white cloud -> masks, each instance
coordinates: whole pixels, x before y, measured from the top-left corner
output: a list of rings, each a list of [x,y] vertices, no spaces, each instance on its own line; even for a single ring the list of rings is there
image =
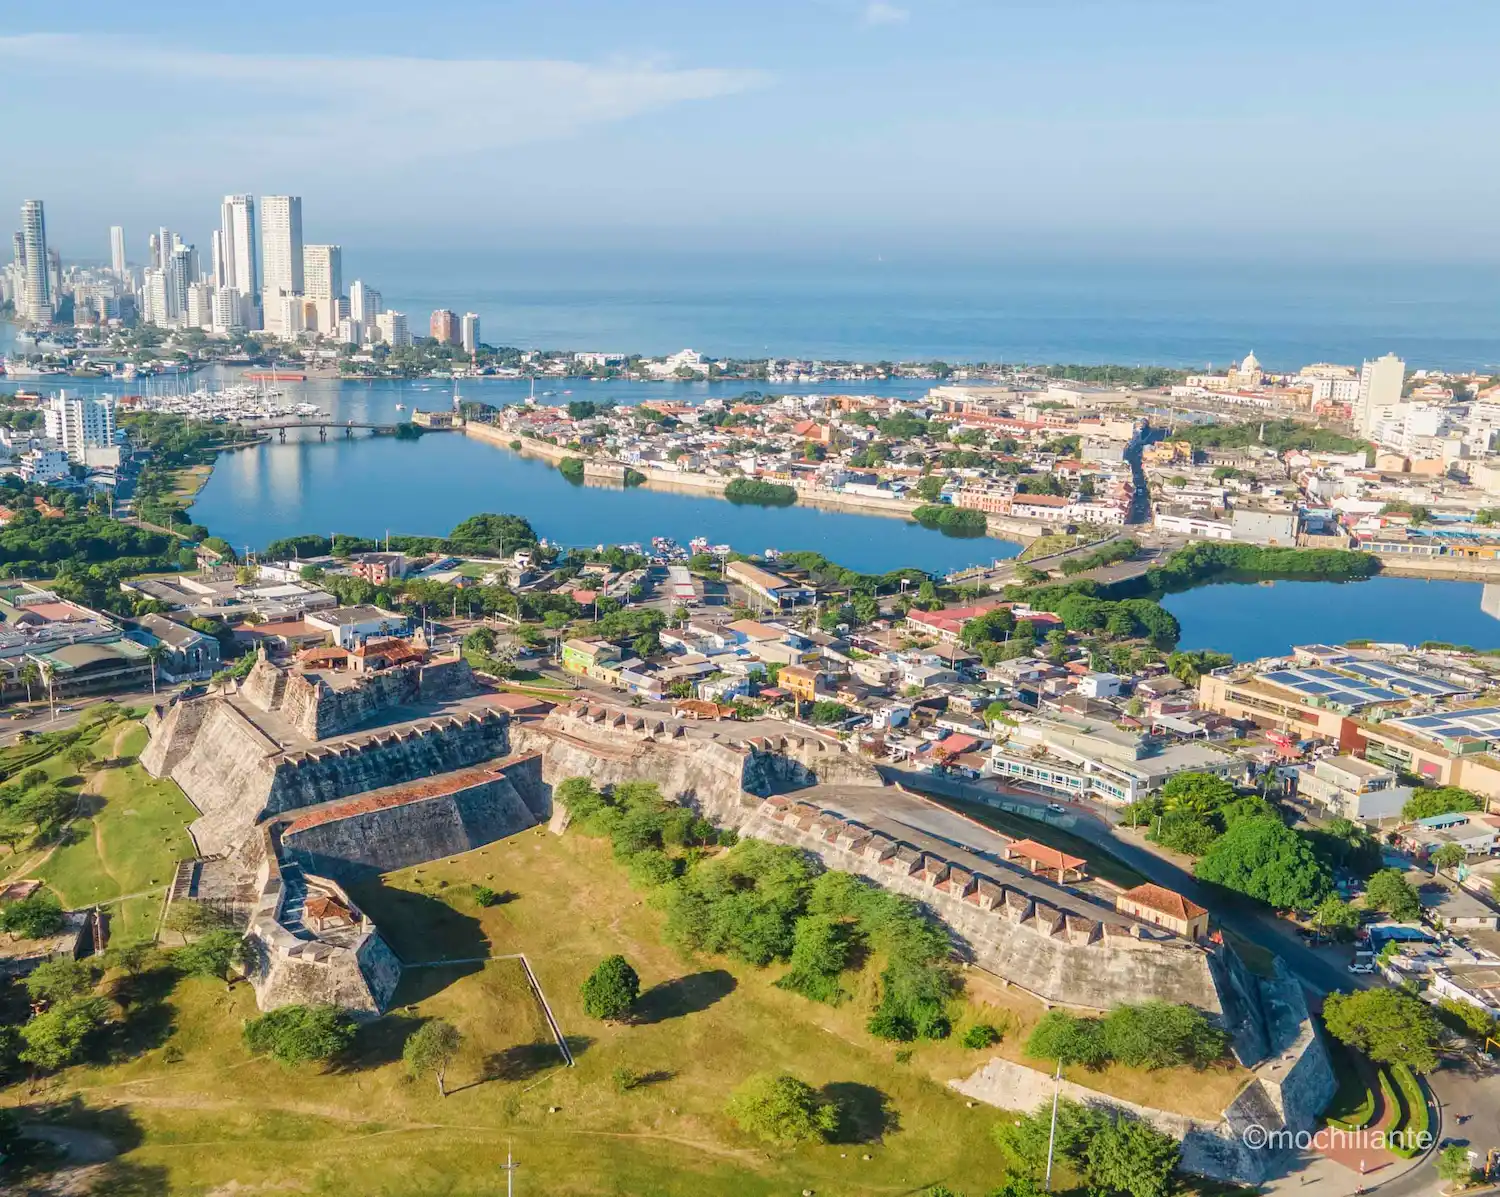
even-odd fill
[[[768,77],[758,71],[711,68],[671,69],[656,63],[439,59],[394,56],[346,57],[216,53],[164,47],[142,39],[48,34],[0,37],[0,59],[14,84],[20,75],[37,74],[56,80],[116,76],[138,95],[145,79],[153,96],[175,93],[184,103],[168,115],[176,122],[195,114],[212,129],[214,157],[235,156],[251,161],[301,155],[323,166],[377,161],[386,169],[404,162],[483,153],[567,137],[590,127],[629,119],[687,102],[726,96],[764,85]]]
[[[872,0],[863,10],[863,20],[868,25],[882,25],[906,23],[910,16],[909,10],[881,0]]]

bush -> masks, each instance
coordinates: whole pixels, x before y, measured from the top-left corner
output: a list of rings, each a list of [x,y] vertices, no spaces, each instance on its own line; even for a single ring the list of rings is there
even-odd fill
[[[62,931],[65,921],[61,903],[48,889],[40,888],[27,897],[10,903],[0,910],[0,930],[24,939],[40,939],[55,935]]]
[[[1074,1015],[1062,1010],[1049,1011],[1031,1032],[1024,1049],[1028,1056],[1097,1068],[1112,1061],[1148,1070],[1187,1065],[1201,1068],[1223,1057],[1229,1037],[1196,1008],[1154,1000],[1118,1006],[1102,1019]]]
[[[791,1147],[805,1143],[828,1141],[838,1126],[839,1112],[836,1106],[822,1097],[807,1084],[788,1074],[761,1074],[750,1078],[735,1091],[726,1107],[727,1113],[742,1130],[776,1146]]]
[[[346,1011],[329,1004],[282,1006],[244,1024],[243,1038],[253,1055],[269,1055],[288,1066],[310,1061],[327,1061],[346,1049],[352,1041],[355,1028],[352,1018]]]
[[[490,907],[499,903],[499,894],[492,888],[486,885],[476,883],[473,887],[473,894],[476,904],[481,907]]]
[[[999,1031],[992,1025],[981,1023],[970,1027],[963,1035],[961,1041],[963,1047],[972,1050],[982,1050],[990,1047],[999,1042],[1001,1038]]]
[[[793,506],[797,500],[797,491],[790,486],[745,478],[736,478],[726,486],[724,497],[732,503],[766,506]]]

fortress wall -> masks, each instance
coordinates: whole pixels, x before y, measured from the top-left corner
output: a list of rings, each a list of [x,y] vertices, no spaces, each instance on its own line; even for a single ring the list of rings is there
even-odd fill
[[[314,740],[318,739],[319,709],[327,694],[326,688],[317,677],[294,672],[280,672],[281,690],[280,710],[286,719],[302,736]]]
[[[366,803],[379,800],[376,796],[348,801],[349,813],[302,829],[293,824],[282,836],[283,850],[310,872],[344,882],[466,852],[534,825],[535,820],[505,775],[499,773],[457,791],[370,808]]]
[[[212,700],[187,750],[178,757],[169,774],[201,813],[190,829],[200,854],[208,855],[228,850],[244,836],[266,808],[279,747],[265,736],[227,701]]]
[[[278,761],[266,805],[267,813],[280,813],[469,767],[509,755],[508,718],[491,711],[482,715],[444,716],[426,723],[288,754]]]
[[[430,663],[420,666],[418,684],[421,697],[424,701],[440,701],[470,693],[473,687],[472,671],[468,663],[460,658]]]
[[[283,698],[287,674],[268,660],[263,651],[259,651],[256,663],[240,685],[240,693],[261,711],[271,711],[280,706]]]
[[[321,739],[340,734],[368,721],[387,708],[418,701],[421,696],[419,667],[411,664],[360,677],[352,686],[340,689],[322,688],[314,712],[298,728],[311,739]]]
[[[148,715],[146,725],[150,738],[140,757],[141,764],[151,775],[158,778],[168,776],[190,750],[203,722],[214,705],[214,700],[206,697],[190,700],[180,701],[166,708],[156,707]]]
[[[533,754],[512,759],[501,766],[501,770],[533,818],[538,822],[549,819],[552,811],[551,788],[543,779],[543,761],[540,754]]]
[[[1224,1012],[1207,951],[1183,941],[1142,941],[1126,936],[1106,936],[1101,928],[1069,927],[1059,911],[1042,909],[1026,899],[1013,918],[933,887],[918,873],[909,874],[769,816],[759,804],[739,825],[740,834],[808,850],[829,868],[861,876],[923,904],[953,932],[963,953],[975,964],[1047,1002],[1102,1011],[1145,994],[1197,1007],[1215,1018]]]

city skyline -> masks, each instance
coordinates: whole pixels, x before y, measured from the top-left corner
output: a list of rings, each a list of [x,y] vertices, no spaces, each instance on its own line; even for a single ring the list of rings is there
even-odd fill
[[[1246,10],[1139,0],[1082,8],[928,0],[897,5],[827,0],[708,12],[660,0],[621,11],[580,0],[551,6],[523,1],[499,16],[452,1],[394,32],[383,2],[352,30],[334,14],[288,10],[269,20],[158,3],[118,13],[87,5],[0,40],[0,96],[18,102],[37,87],[83,73],[105,87],[148,66],[193,87],[200,102],[162,122],[138,89],[119,87],[120,132],[98,138],[95,105],[64,96],[43,124],[8,127],[0,143],[19,168],[0,184],[0,211],[36,194],[52,197],[53,238],[106,261],[108,225],[187,227],[226,192],[295,193],[340,226],[308,232],[352,247],[404,244],[415,226],[433,246],[765,248],[873,255],[939,246],[984,255],[1103,252],[1493,260],[1500,252],[1489,217],[1500,176],[1472,153],[1495,117],[1478,56],[1500,13],[1475,3],[1453,3],[1416,16],[1405,4],[1333,1],[1310,12],[1281,1]],[[1464,161],[1464,186],[1438,189],[1411,162]],[[338,54],[298,54],[288,49],[337,45]]]

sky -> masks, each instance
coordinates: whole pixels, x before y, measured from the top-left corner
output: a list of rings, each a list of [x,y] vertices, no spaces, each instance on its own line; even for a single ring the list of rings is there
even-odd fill
[[[33,196],[46,200],[50,240],[70,257],[106,256],[108,224],[126,225],[132,258],[143,257],[147,231],[162,224],[205,246],[224,193],[301,194],[306,240],[396,248],[953,256],[1106,255],[1228,260],[1496,261],[1500,161],[1492,151],[1500,104],[1492,66],[1500,8],[1490,0],[845,0],[370,0],[356,5],[259,0],[251,5],[87,0],[47,6],[0,2],[0,213]]]

